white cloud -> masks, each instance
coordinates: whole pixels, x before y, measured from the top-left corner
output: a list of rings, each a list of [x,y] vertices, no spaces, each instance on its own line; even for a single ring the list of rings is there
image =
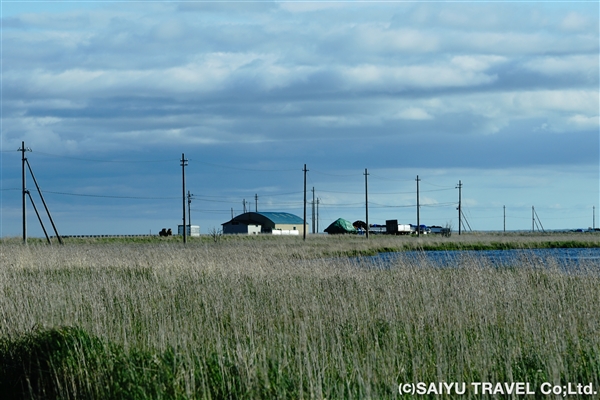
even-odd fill
[[[597,34],[579,35],[559,35],[552,32],[525,31],[517,32],[512,31],[498,32],[482,30],[475,32],[460,30],[454,30],[446,33],[440,37],[440,49],[447,51],[466,51],[473,53],[494,54],[503,56],[554,53],[589,52],[597,48]]]
[[[434,118],[426,111],[420,108],[410,107],[403,110],[396,114],[397,118],[411,120],[429,120]]]
[[[282,64],[275,56],[265,54],[243,53],[211,53],[198,57],[188,64],[161,69],[91,69],[75,68],[57,72],[39,69],[31,71],[10,71],[4,74],[4,81],[18,86],[24,85],[29,92],[34,92],[39,95],[56,96],[67,99],[71,96],[97,97],[98,96],[131,94],[133,90],[138,94],[161,92],[162,93],[203,93],[227,90],[231,87],[240,83],[258,90],[268,91],[273,89],[286,87],[294,83],[303,81],[318,69],[314,67]]]
[[[90,32],[80,31],[64,31],[56,30],[26,31],[17,33],[9,30],[3,33],[3,42],[7,48],[18,44],[13,50],[5,50],[4,57],[7,62],[8,69],[13,65],[17,65],[22,60],[11,58],[11,52],[15,52],[19,55],[26,55],[33,57],[40,54],[32,54],[24,50],[30,49],[43,54],[48,51],[61,52],[68,52],[77,51],[81,46],[85,46],[93,36]]]
[[[573,31],[582,31],[587,29],[589,25],[589,17],[584,16],[577,12],[569,12],[563,19],[561,22],[561,27],[566,30]]]
[[[183,35],[185,28],[183,25],[182,21],[172,18],[166,21],[162,22],[155,30],[155,37],[161,40],[171,40],[180,38]]]
[[[317,11],[329,10],[334,9],[339,9],[344,7],[344,3],[330,2],[306,1],[296,2],[298,1],[291,2],[288,1],[284,2],[278,3],[279,9],[292,13],[307,13]]]
[[[369,125],[369,122],[373,122],[375,118],[364,118],[361,116],[331,115],[320,115],[318,116],[313,116],[302,118],[301,119],[313,126],[328,127],[352,127],[364,125]]]
[[[497,76],[465,69],[450,65],[441,65],[437,64],[431,65],[397,66],[367,64],[354,67],[346,67],[342,72],[348,86],[354,88],[397,91],[412,88],[426,88],[426,89],[475,86],[490,84],[496,80]]]
[[[549,56],[537,57],[525,63],[524,66],[530,70],[549,76],[580,74],[590,75],[595,74],[597,78],[599,64],[598,55],[593,55],[589,55],[555,56]]]
[[[516,113],[520,116],[532,116],[530,117],[559,112],[564,112],[568,114],[577,113],[586,114],[592,116],[597,115],[599,106],[598,90],[540,90],[538,91],[532,91],[514,92],[507,94],[501,96],[508,109]]]
[[[260,107],[265,112],[271,114],[286,114],[297,113],[301,111],[301,107],[289,102],[285,103],[266,104]]]
[[[568,122],[574,124],[578,129],[582,129],[589,130],[596,129],[596,130],[600,128],[599,117],[598,115],[594,116],[587,116],[578,114],[568,118]]]
[[[431,52],[436,51],[439,46],[438,36],[430,32],[414,29],[388,29],[375,25],[367,25],[363,24],[353,29],[356,41],[362,52],[371,53],[404,52],[408,51],[420,53]]]
[[[507,61],[507,58],[502,56],[486,55],[463,55],[452,57],[450,62],[462,70],[469,71],[478,71],[476,72],[484,71],[496,65]]]

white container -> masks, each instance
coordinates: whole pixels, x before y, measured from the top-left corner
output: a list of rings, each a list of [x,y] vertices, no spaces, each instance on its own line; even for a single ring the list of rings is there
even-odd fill
[[[200,226],[196,225],[186,225],[187,231],[186,230],[186,235],[192,237],[199,237],[200,235]],[[183,225],[178,225],[178,235],[183,236]]]

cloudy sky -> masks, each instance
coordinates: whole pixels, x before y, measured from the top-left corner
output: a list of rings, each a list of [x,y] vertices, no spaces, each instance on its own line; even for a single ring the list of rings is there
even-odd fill
[[[192,220],[205,234],[242,211],[245,199],[249,210],[267,211],[303,212],[303,165],[307,165],[308,199],[319,198],[319,231],[340,216],[351,221],[365,218],[365,169],[368,169],[369,222],[384,224],[387,218],[415,224],[418,175],[421,224],[458,226],[458,182],[462,182],[462,209],[472,230],[502,230],[506,210],[506,230],[531,230],[533,206],[544,229],[583,228],[599,226],[599,2],[572,2],[379,2],[375,1],[293,2],[262,1],[106,2],[1,1],[1,236],[21,235],[21,141],[33,151],[26,154],[61,234],[144,234],[182,223],[182,173],[179,160],[185,152],[187,189],[194,195],[191,205]],[[27,224],[31,236],[43,236],[30,205]],[[28,175],[28,189],[36,188]],[[312,224],[310,204],[306,218]]]

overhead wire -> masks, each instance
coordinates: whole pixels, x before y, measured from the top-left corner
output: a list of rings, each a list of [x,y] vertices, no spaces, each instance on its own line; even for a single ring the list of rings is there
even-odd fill
[[[247,168],[243,168],[230,166],[226,165],[211,163],[206,162],[191,158],[187,161],[193,161],[201,164],[208,165],[221,168],[228,169],[247,171],[266,172],[286,172],[297,171],[297,169],[269,169]]]
[[[438,187],[450,189],[452,190],[457,188],[456,187],[452,187],[439,185],[431,183],[426,180],[421,179],[421,182],[424,184]]]
[[[40,154],[53,157],[69,159],[80,161],[84,161],[104,163],[162,163],[171,162],[175,163],[181,160],[175,160],[177,159],[149,160],[121,160],[97,159],[76,157],[70,156],[60,155],[38,151],[33,152],[33,154]]]
[[[360,173],[354,174],[337,174],[327,173],[317,170],[311,170],[309,171],[317,174],[329,176],[344,177],[357,177],[361,175]]]
[[[32,154],[39,154],[47,156],[84,161],[104,163],[164,163],[168,162],[177,163],[182,160],[176,159],[131,160],[115,160],[83,158],[68,156],[37,151]],[[180,196],[167,197],[147,196],[128,196],[75,193],[43,190],[42,193],[47,193],[70,196],[101,198],[144,200],[168,200],[181,199]],[[197,163],[221,168],[245,171],[274,172],[303,171],[300,169],[270,169],[244,168],[205,162],[195,159],[189,159]],[[359,209],[364,207],[364,202],[350,203],[329,204],[321,198],[319,205],[322,209],[319,219],[322,220],[327,211],[336,208],[352,208]],[[231,197],[207,195],[194,196],[194,199],[202,202],[221,203],[234,203],[238,200]],[[496,209],[500,207],[484,206],[470,207],[463,205],[469,220],[502,218],[500,216],[472,216],[471,210],[488,209]],[[359,171],[355,174],[332,174],[317,170],[308,170],[311,172],[320,175],[339,177],[355,177],[357,184],[362,180]],[[364,195],[364,191],[354,192],[347,191],[319,190],[308,172],[308,179],[315,188],[315,192],[360,195]],[[436,187],[439,189],[419,190],[422,193],[456,190],[456,187],[449,187],[435,184],[421,179],[422,184]],[[276,193],[261,195],[262,207],[265,208],[265,200],[272,197],[298,195],[303,191]],[[301,209],[303,201],[285,202],[277,203],[277,209]],[[416,207],[416,205],[391,205],[370,201],[369,206],[373,208],[407,208]],[[415,194],[415,190],[404,192],[369,192],[370,196],[384,195]],[[421,204],[420,207],[441,207],[454,206],[457,202],[449,202],[445,203]],[[414,179],[401,180],[390,178],[384,178],[370,172],[370,176],[376,179],[400,182],[410,182]],[[229,213],[231,210],[208,210],[192,209],[196,212],[205,213]],[[542,219],[555,220],[565,220],[572,219],[573,215],[568,217],[547,217]],[[21,188],[0,188],[1,191],[19,191]],[[510,218],[517,219],[530,220],[530,217],[522,217],[511,215]],[[512,210],[522,210],[526,206],[510,206]],[[18,153],[18,150],[1,150],[2,153]],[[575,217],[582,218],[587,216]]]
[[[170,162],[177,163],[181,161],[180,159],[162,159],[140,160],[130,160],[98,159],[78,157],[49,153],[40,151],[35,151],[34,154],[39,154],[53,157],[83,161],[106,163],[165,163]],[[244,168],[207,162],[194,158],[188,158],[188,162],[193,161],[200,164],[227,169],[246,171],[265,172],[284,172],[297,171],[297,169],[271,169],[249,168]],[[1,152],[13,152],[11,149],[10,151],[4,150]]]
[[[380,176],[371,172],[369,172],[369,175],[374,178],[377,179],[389,181],[402,182],[409,182],[414,180],[412,179],[398,179],[383,177]]]
[[[104,195],[84,194],[76,193],[60,192],[54,191],[42,190],[42,193],[47,193],[63,195],[85,197],[106,198],[129,199],[153,200],[166,200],[179,199],[182,197],[157,197],[135,196],[126,196]]]

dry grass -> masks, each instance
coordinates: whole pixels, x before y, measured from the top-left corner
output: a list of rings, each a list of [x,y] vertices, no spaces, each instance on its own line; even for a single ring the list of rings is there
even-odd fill
[[[600,302],[600,265],[592,262],[578,274],[565,274],[552,265],[552,260],[538,261],[527,260],[511,268],[496,269],[475,258],[465,259],[453,269],[435,269],[423,261],[398,260],[391,268],[362,270],[349,259],[319,256],[372,248],[397,248],[399,243],[432,243],[448,239],[378,238],[368,243],[362,238],[311,238],[305,244],[297,238],[251,239],[237,238],[216,243],[197,241],[184,246],[171,240],[153,244],[124,244],[72,243],[65,246],[23,245],[6,240],[0,248],[0,334],[5,372],[33,354],[38,359],[43,349],[74,349],[65,360],[52,358],[50,375],[30,373],[29,399],[42,392],[66,398],[396,398],[398,382],[514,382],[593,383],[600,386],[600,311],[594,306]],[[462,240],[493,243],[507,239],[501,235],[486,238],[463,235]],[[544,239],[512,236],[527,247]],[[64,347],[39,344],[66,340]],[[58,327],[78,327],[73,332]],[[61,384],[38,383],[43,379]]]

